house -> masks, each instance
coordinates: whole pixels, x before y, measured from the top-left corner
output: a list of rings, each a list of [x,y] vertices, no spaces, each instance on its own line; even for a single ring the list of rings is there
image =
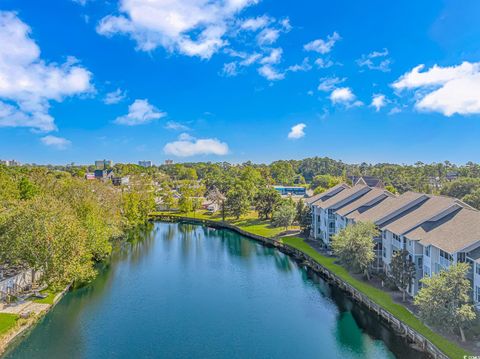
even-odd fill
[[[290,195],[295,196],[305,196],[306,194],[306,188],[304,187],[283,186],[273,186],[273,188],[279,192],[282,196],[286,196]]]
[[[408,192],[397,196],[383,189],[359,183],[351,188],[345,184],[336,186],[323,194],[307,198],[306,203],[312,208],[312,237],[323,242],[328,248],[332,236],[347,226],[361,222],[373,222],[380,231],[380,236],[371,239],[375,242],[376,259],[372,268],[390,273],[390,266],[393,255],[398,251],[405,249],[409,254],[408,259],[415,264],[416,275],[408,289],[410,295],[415,295],[421,287],[421,278],[435,274],[457,262],[467,262],[472,266],[468,278],[472,284],[472,297],[475,303],[480,306],[480,212],[459,200],[454,198],[413,192]]]
[[[449,181],[453,181],[457,179],[458,179],[459,175],[458,172],[454,171],[451,171],[446,173],[446,180]]]
[[[111,177],[112,184],[115,186],[129,185],[130,178],[128,176],[124,176],[122,177]]]
[[[113,170],[109,169],[98,169],[94,171],[94,175],[96,179],[104,180],[109,179],[111,179],[113,176],[114,175]]]
[[[370,187],[383,188],[384,188],[384,184],[381,179],[371,176],[350,176],[349,179],[351,180],[353,185],[362,184]]]
[[[85,175],[85,179],[88,180],[95,180],[96,178],[94,173],[86,173]]]

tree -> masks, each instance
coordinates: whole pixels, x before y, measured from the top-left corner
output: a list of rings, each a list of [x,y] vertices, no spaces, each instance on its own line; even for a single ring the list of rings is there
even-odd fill
[[[225,204],[226,208],[228,214],[238,219],[243,215],[247,214],[250,208],[250,196],[248,191],[240,184],[236,184],[233,188],[229,190],[226,196],[226,200]]]
[[[326,174],[324,175],[318,175],[313,178],[311,186],[314,190],[318,189],[317,193],[320,193],[342,182],[343,179],[341,177],[337,177],[330,175]]]
[[[258,192],[254,199],[255,208],[258,213],[259,218],[267,219],[272,216],[274,209],[277,204],[281,199],[281,196],[278,191],[271,187],[266,187]]]
[[[404,249],[396,252],[392,257],[392,260],[390,266],[391,274],[397,287],[402,291],[403,297],[404,302],[406,298],[406,294],[408,287],[411,283],[415,276],[415,265],[409,257],[409,252]]]
[[[24,177],[22,177],[18,184],[19,191],[20,195],[20,199],[25,200],[31,199],[32,198],[38,193],[38,189],[28,178]]]
[[[292,185],[294,181],[296,175],[294,170],[292,164],[287,161],[276,161],[271,164],[270,168],[272,177],[276,182],[277,184],[286,185]]]
[[[301,229],[303,234],[307,237],[310,233],[312,225],[312,215],[310,207],[306,205],[305,204],[301,199],[297,204],[296,209],[296,221],[299,225]]]
[[[361,271],[369,280],[369,267],[375,258],[373,238],[379,235],[379,232],[374,223],[366,222],[361,222],[348,226],[332,237],[332,248],[334,252],[346,266],[351,269]]]
[[[392,185],[387,185],[386,187],[385,185],[385,190],[386,190],[394,194],[397,194],[398,192],[396,188]]]
[[[463,197],[463,201],[468,204],[477,209],[480,209],[480,188]]]
[[[460,334],[462,341],[465,341],[464,328],[477,317],[474,309],[470,302],[470,293],[471,287],[469,281],[466,277],[469,270],[469,265],[465,263],[457,263],[438,273],[430,277],[424,277],[421,281],[423,285],[415,298],[415,303],[418,307],[420,315],[426,322],[440,327],[445,330],[450,331],[458,330]]]
[[[292,200],[283,200],[276,208],[273,213],[273,223],[278,227],[284,227],[286,231],[293,223],[295,219],[297,214],[296,210],[295,205]]]

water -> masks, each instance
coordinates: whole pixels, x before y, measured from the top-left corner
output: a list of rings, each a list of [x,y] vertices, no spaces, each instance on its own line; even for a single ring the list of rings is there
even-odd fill
[[[68,293],[62,300],[26,337],[13,345],[5,358],[261,358],[420,358],[420,354],[412,350],[372,315],[347,299],[342,293],[318,277],[302,268],[284,254],[226,230],[215,230],[195,225],[158,223],[141,233],[121,250],[117,250],[111,260],[91,285]]]

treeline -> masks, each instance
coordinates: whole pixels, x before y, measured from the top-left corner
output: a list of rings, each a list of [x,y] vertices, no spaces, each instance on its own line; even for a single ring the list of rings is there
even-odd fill
[[[54,288],[58,288],[68,283],[90,281],[95,275],[95,263],[103,259],[111,253],[113,241],[122,237],[128,230],[145,222],[155,205],[151,179],[140,177],[133,181],[131,188],[117,189],[107,182],[88,181],[64,171],[33,167],[8,167],[0,166],[0,266],[4,268],[28,269],[42,272],[42,282]]]

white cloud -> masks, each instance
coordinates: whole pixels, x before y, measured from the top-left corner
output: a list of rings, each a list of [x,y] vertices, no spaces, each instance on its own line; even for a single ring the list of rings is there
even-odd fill
[[[187,157],[199,155],[218,155],[220,156],[228,154],[229,148],[227,144],[218,140],[213,138],[201,139],[197,139],[187,134],[182,134],[177,141],[167,143],[164,147],[164,152],[167,154],[182,157]]]
[[[225,63],[222,69],[222,73],[224,76],[231,77],[238,75],[237,62],[231,62],[229,63]]]
[[[333,66],[334,64],[335,63],[331,60],[329,59],[319,58],[315,60],[315,64],[316,64],[318,68],[328,68]]]
[[[168,114],[159,110],[148,102],[148,100],[136,99],[129,107],[129,111],[127,115],[122,116],[118,117],[115,121],[116,124],[123,125],[132,126],[146,124],[164,117]]]
[[[280,62],[282,57],[283,52],[282,48],[272,48],[269,55],[262,58],[260,61],[261,64],[276,64]]]
[[[265,27],[272,22],[272,19],[267,16],[263,15],[255,18],[250,18],[243,21],[240,26],[242,30],[252,31],[256,31]]]
[[[294,72],[305,71],[310,71],[312,68],[311,63],[310,65],[309,58],[307,57],[305,58],[304,58],[301,64],[296,64],[288,67],[287,70],[288,71]]]
[[[107,36],[112,36],[118,34],[124,34],[130,36],[137,44],[137,49],[144,51],[151,51],[158,47],[162,47],[171,52],[177,51],[188,56],[196,56],[207,59],[227,44],[226,35],[235,25],[235,19],[238,14],[248,7],[256,4],[259,0],[171,0],[163,1],[141,0],[120,0],[120,15],[110,15],[102,19],[96,28],[98,33]]]
[[[293,126],[292,127],[288,135],[288,138],[291,139],[299,139],[305,136],[304,128],[305,129],[307,124],[301,123],[298,124]]]
[[[170,130],[181,131],[185,131],[190,129],[189,127],[182,124],[178,122],[174,121],[169,121],[168,123],[167,121],[165,128]]]
[[[425,71],[421,71],[425,68],[425,65],[419,65],[403,75],[396,81],[392,85],[395,90],[417,89],[415,106],[418,110],[440,112],[446,116],[450,116],[454,114],[467,115],[480,113],[480,62],[472,63],[466,61],[457,66],[443,67],[436,65]]]
[[[63,150],[70,146],[72,142],[64,138],[50,135],[46,135],[48,136],[43,137],[40,139],[43,144],[57,149],[59,150]]]
[[[280,35],[280,31],[276,29],[270,28],[266,28],[259,33],[257,37],[257,43],[262,46],[265,45],[270,45],[276,42],[278,39]]]
[[[126,93],[120,89],[116,89],[116,90],[106,94],[106,95],[103,101],[104,101],[105,104],[109,105],[116,104],[120,102],[126,98]]]
[[[343,83],[346,79],[347,78],[329,77],[325,77],[320,79],[320,82],[317,88],[319,91],[328,92],[329,92],[335,89],[339,84]]]
[[[361,58],[356,61],[360,67],[366,67],[372,70],[378,70],[384,72],[389,72],[390,70],[391,59],[387,57],[389,53],[388,49],[385,48],[383,51],[374,51],[368,54],[362,54]]]
[[[374,94],[372,97],[372,101],[370,106],[375,108],[377,112],[387,104],[387,100],[385,95],[381,94]]]
[[[346,106],[347,107],[353,107],[362,106],[363,104],[362,102],[357,100],[356,97],[352,91],[349,87],[343,87],[333,90],[329,97],[333,105],[334,104],[342,104]]]
[[[272,67],[272,66],[267,64],[262,66],[258,69],[259,74],[267,79],[271,81],[281,80],[285,78],[285,74]]]
[[[83,67],[79,66],[77,60],[71,57],[63,64],[48,63],[40,57],[40,48],[30,36],[31,31],[30,27],[19,19],[16,13],[0,11],[0,127],[30,127],[36,130],[46,132],[56,130],[54,119],[49,113],[50,101],[62,102],[65,97],[87,93],[93,91],[93,87],[91,83],[91,73]]]
[[[327,36],[327,40],[320,39],[314,40],[304,45],[304,49],[307,51],[312,51],[317,52],[321,54],[325,54],[330,52],[333,48],[336,42],[340,40],[341,39],[340,35],[336,32],[335,32],[331,35]]]

